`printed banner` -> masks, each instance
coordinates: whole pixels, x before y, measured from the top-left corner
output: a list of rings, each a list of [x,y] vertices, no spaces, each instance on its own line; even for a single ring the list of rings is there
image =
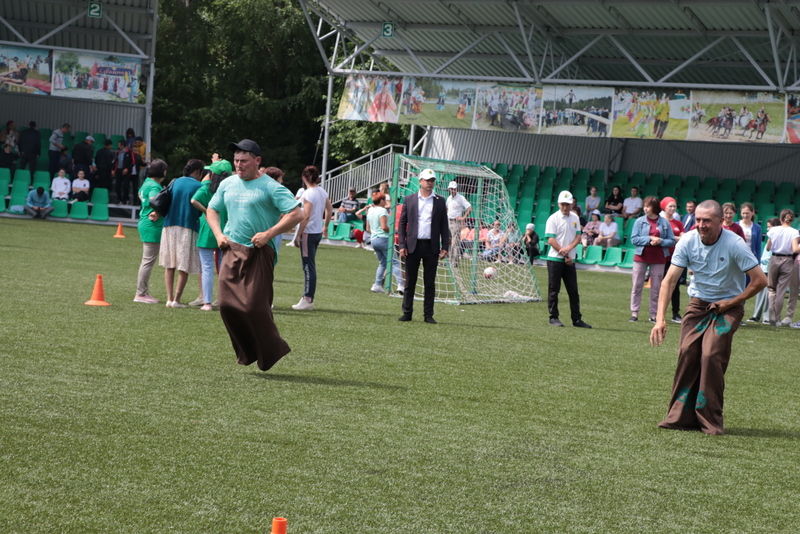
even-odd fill
[[[337,115],[339,119],[350,120],[359,120],[375,122],[398,123],[399,104],[403,85],[403,79],[399,77],[373,76],[358,75],[348,77]]]
[[[454,128],[470,128],[472,119],[475,97],[475,84],[468,82],[463,82],[405,77],[403,85],[401,113],[399,119],[399,124],[413,124]]]
[[[692,113],[687,139],[692,140],[731,142],[749,142],[780,143],[783,137],[786,120],[786,104],[785,97],[777,93],[758,92],[710,91],[691,91]]]
[[[545,86],[543,90],[543,112],[541,116],[541,121],[540,133],[547,134],[593,137],[608,137],[611,130],[611,114],[614,89],[609,87],[553,86]]]
[[[51,95],[51,76],[52,54],[51,50],[0,45],[0,92],[19,93],[41,95]]]
[[[790,93],[786,95],[786,124],[784,140],[785,142],[793,144],[800,144],[800,94],[796,93]]]
[[[691,101],[688,94],[680,90],[630,89],[617,89],[615,96],[612,132],[612,137],[619,138],[660,139],[685,140],[688,132],[689,121],[691,114]]]
[[[520,133],[537,133],[542,104],[542,89],[530,86],[494,84],[479,84],[477,88],[477,102],[472,124],[473,129],[512,131]]]
[[[140,100],[140,86],[141,60],[133,58],[125,58],[88,54],[77,54],[73,52],[55,51],[53,58],[53,95],[66,97],[136,103]]]

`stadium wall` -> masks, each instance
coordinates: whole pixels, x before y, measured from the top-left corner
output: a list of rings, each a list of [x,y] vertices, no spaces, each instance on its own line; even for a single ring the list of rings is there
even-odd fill
[[[0,120],[4,126],[6,121],[14,120],[19,128],[25,126],[33,119],[39,127],[55,128],[66,122],[70,123],[73,132],[84,131],[91,133],[103,133],[107,135],[123,135],[128,127],[133,128],[137,135],[144,135],[146,106],[91,100],[81,100],[48,96],[0,94]]]
[[[636,172],[707,176],[725,178],[800,182],[800,149],[793,145],[764,145],[753,143],[722,143],[574,137],[550,135],[536,135],[461,129],[432,128],[424,156],[442,159],[515,164],[597,169],[622,170]]]

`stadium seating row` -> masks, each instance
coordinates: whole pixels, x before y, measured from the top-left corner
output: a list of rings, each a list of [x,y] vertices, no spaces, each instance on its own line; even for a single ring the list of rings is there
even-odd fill
[[[54,209],[50,216],[54,218],[67,218],[82,220],[109,221],[109,198],[108,189],[102,188],[94,188],[89,202],[70,202],[62,200],[53,200],[52,205]],[[12,183],[10,195],[0,197],[0,213],[7,211],[21,213],[26,202],[30,188],[28,184],[22,181]],[[8,191],[8,183],[0,176],[0,191]],[[47,187],[49,190],[49,179]],[[8,198],[8,205],[5,203]]]

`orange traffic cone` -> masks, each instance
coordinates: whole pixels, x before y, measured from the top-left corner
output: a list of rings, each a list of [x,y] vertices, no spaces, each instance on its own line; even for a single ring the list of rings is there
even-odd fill
[[[287,520],[282,517],[274,517],[272,523],[272,527],[271,534],[287,534]]]
[[[101,274],[97,274],[94,286],[90,300],[86,301],[84,304],[94,306],[110,306],[110,303],[106,302],[104,295],[103,279]]]
[[[120,222],[117,226],[116,234],[112,237],[117,238],[126,238],[123,231],[123,226]]]

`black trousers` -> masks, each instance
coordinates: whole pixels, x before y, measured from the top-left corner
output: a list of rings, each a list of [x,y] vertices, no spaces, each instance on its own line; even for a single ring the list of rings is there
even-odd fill
[[[424,271],[423,275],[424,291],[424,317],[434,317],[435,281],[438,264],[438,254],[434,253],[431,240],[417,240],[416,248],[413,253],[409,253],[406,258],[406,280],[402,308],[403,313],[409,315],[413,314],[413,307],[414,297],[420,263],[422,263]]]
[[[20,169],[29,169],[32,176],[35,174],[38,162],[38,155],[25,153],[20,155],[19,166]]]
[[[564,262],[552,261],[547,261],[548,277],[548,307],[550,318],[559,319],[558,300],[562,279],[569,297],[571,314],[571,318],[573,323],[581,320],[580,305],[577,282],[576,268],[574,263],[568,265]]]

